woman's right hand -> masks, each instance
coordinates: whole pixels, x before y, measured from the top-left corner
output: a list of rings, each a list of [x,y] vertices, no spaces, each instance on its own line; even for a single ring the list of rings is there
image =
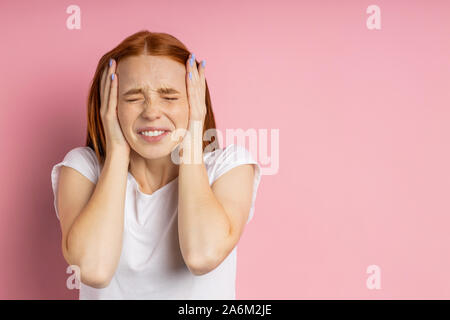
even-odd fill
[[[111,61],[111,66],[106,66],[102,74],[100,88],[100,97],[101,103],[100,112],[106,139],[106,155],[110,155],[111,153],[118,154],[122,154],[129,159],[130,153],[130,147],[124,136],[119,123],[117,111],[117,93],[118,81],[117,74],[115,74],[116,66],[116,62],[113,58]],[[114,73],[114,79],[110,76]]]

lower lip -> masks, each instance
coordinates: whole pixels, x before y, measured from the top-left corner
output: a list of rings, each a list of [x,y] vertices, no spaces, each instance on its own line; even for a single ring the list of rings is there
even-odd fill
[[[148,136],[141,134],[138,135],[145,140],[147,142],[157,142],[159,141],[169,134],[169,131],[167,131],[158,136]]]

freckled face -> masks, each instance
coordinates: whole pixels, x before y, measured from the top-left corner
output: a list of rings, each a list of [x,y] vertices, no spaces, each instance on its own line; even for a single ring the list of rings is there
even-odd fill
[[[116,72],[118,76],[118,118],[124,135],[129,144],[131,149],[143,157],[149,159],[167,156],[173,149],[179,141],[172,141],[169,134],[159,141],[150,143],[145,141],[138,132],[139,128],[150,126],[168,128],[173,132],[178,128],[187,129],[189,117],[189,107],[186,89],[186,66],[166,57],[142,55],[134,57],[128,57],[122,60],[118,64]],[[126,93],[133,89],[132,93]]]

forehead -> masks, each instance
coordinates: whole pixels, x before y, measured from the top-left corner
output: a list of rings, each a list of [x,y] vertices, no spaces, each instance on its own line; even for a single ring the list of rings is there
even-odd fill
[[[123,92],[135,87],[143,86],[152,89],[156,89],[162,86],[171,87],[182,91],[185,85],[186,66],[169,58],[160,56],[154,56],[142,55],[138,56],[128,57],[120,61],[117,67],[116,73],[118,74],[119,82],[119,92]]]

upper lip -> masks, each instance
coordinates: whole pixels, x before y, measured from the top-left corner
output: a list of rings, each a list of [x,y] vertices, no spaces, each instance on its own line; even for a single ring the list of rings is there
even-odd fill
[[[170,131],[170,129],[166,127],[142,127],[137,130],[138,133],[140,133],[144,131]]]

